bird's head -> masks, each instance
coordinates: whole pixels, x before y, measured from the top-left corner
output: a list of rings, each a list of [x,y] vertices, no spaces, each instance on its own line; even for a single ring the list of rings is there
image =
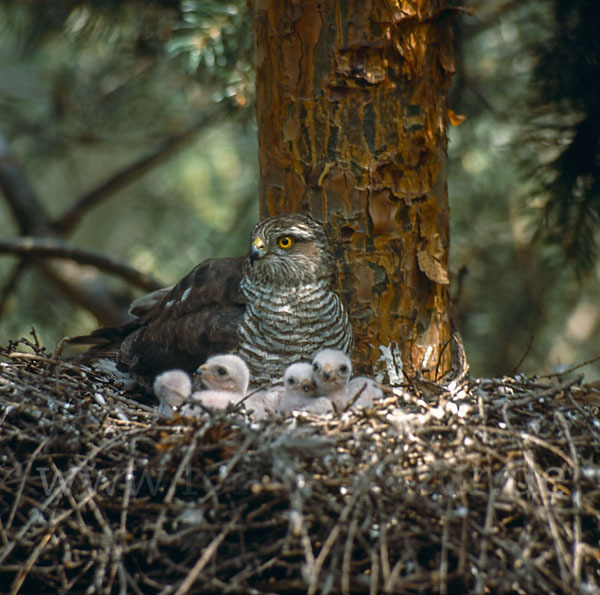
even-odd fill
[[[192,383],[188,374],[182,370],[170,370],[160,374],[155,378],[153,386],[155,394],[161,403],[172,407],[176,407],[182,404],[190,395],[192,391]]]
[[[350,358],[342,351],[331,349],[326,349],[319,352],[314,358],[312,364],[312,371],[317,387],[322,394],[327,394],[332,391],[346,386],[352,374],[352,366]]]
[[[252,232],[248,273],[253,280],[272,282],[287,285],[297,285],[325,280],[331,282],[334,272],[334,260],[327,237],[321,225],[307,216],[296,214],[273,216],[257,224]]]
[[[225,355],[218,355],[210,357],[207,361],[198,368],[197,372],[206,388],[212,390],[230,392],[245,395],[249,384],[249,372],[248,367],[242,358],[236,355],[230,354]]]
[[[286,370],[283,377],[283,382],[285,390],[297,393],[306,396],[315,396],[315,383],[312,374],[312,368],[311,364],[304,362],[299,362],[290,365]]]

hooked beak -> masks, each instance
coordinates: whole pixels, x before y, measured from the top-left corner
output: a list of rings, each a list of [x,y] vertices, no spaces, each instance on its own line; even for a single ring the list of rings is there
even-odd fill
[[[263,240],[258,236],[253,242],[250,251],[250,261],[252,265],[256,260],[265,257],[265,245]]]

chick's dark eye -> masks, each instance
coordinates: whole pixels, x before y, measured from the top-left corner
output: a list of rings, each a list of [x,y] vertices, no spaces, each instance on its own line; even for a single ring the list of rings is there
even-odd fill
[[[343,363],[340,367],[340,371],[343,373],[346,373],[348,370],[348,366],[344,364]]]
[[[289,377],[287,380],[287,382],[290,386],[295,384],[296,381],[295,380],[293,377]]]
[[[223,376],[224,376],[227,374],[227,370],[224,368],[223,367],[219,367],[217,370],[218,375]]]
[[[283,249],[287,249],[291,248],[294,242],[293,238],[290,236],[281,236],[278,240],[278,246]]]

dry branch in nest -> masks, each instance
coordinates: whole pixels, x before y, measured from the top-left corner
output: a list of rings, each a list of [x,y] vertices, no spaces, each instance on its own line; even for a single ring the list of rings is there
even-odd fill
[[[442,384],[414,382],[408,387],[395,387],[376,408],[326,416],[303,414],[256,423],[243,416],[221,413],[195,420],[181,418],[167,422],[156,415],[153,404],[113,385],[101,373],[60,362],[35,343],[23,341],[3,347],[0,371],[0,583],[8,592],[257,593],[464,593],[549,593],[598,592],[600,588],[600,422],[600,391],[577,377],[553,380],[541,378],[465,379]]]

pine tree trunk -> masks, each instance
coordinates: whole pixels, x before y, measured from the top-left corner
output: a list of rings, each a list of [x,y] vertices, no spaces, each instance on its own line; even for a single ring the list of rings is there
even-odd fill
[[[454,68],[451,31],[444,0],[255,0],[253,9],[256,35],[257,97],[260,179],[260,208],[262,217],[285,212],[305,212],[324,222],[333,241],[339,269],[338,289],[350,311],[355,335],[355,364],[358,370],[369,371],[380,355],[379,346],[397,345],[401,352],[405,371],[433,377],[446,371],[449,365],[450,311],[448,262],[447,143],[447,91]]]

